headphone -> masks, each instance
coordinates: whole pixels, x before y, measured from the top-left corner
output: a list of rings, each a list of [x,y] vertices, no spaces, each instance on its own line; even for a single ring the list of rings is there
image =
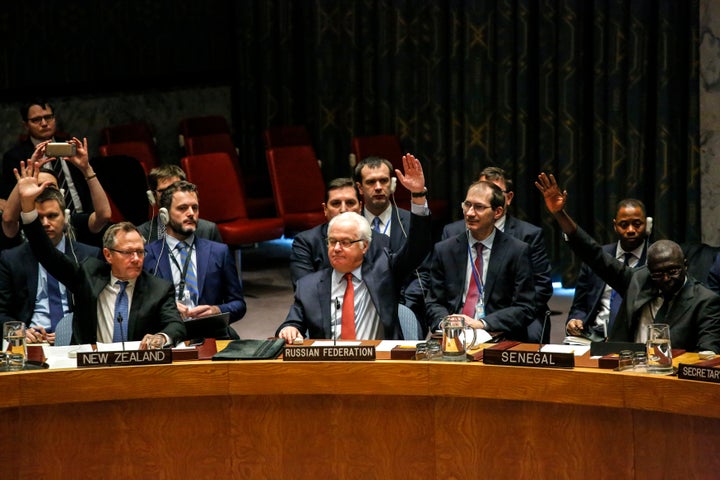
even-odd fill
[[[70,221],[71,215],[71,210],[66,208],[64,211],[64,220],[63,231],[66,235],[67,239],[69,243],[70,250],[75,260],[76,265],[79,265],[79,261],[75,252],[73,244],[76,241],[74,229]]]
[[[156,200],[155,195],[154,195],[152,190],[147,190],[146,193],[147,198],[149,203],[151,206],[155,206],[156,204]]]
[[[167,209],[168,208],[162,207],[158,210],[158,218],[159,222],[163,225],[167,225],[169,222],[169,213]]]
[[[397,178],[393,176],[390,180],[391,180],[390,187],[390,193],[391,195],[395,193],[397,186]]]
[[[653,220],[653,217],[646,217],[646,236],[648,236],[648,237],[652,234],[654,218]]]

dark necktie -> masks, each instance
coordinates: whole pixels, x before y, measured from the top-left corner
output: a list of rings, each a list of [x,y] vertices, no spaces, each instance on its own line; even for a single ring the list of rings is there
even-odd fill
[[[610,306],[610,310],[607,327],[607,335],[610,336],[615,319],[619,311],[619,309],[623,299],[621,295],[614,290],[611,291]],[[629,262],[633,257],[633,253],[626,252],[624,255],[624,265],[629,267]]]
[[[61,320],[64,315],[62,300],[59,283],[53,276],[47,273],[47,290],[49,305],[49,315],[51,322],[51,331],[55,331],[57,323]]]
[[[119,285],[120,289],[116,299],[113,322],[114,322],[113,342],[123,342],[127,340],[128,322],[128,299],[126,289],[128,281],[116,281],[116,285]]]
[[[377,232],[379,233],[383,233],[381,232],[380,231],[380,220],[378,216],[375,216],[372,222],[372,229]]]
[[[185,284],[185,289],[187,290],[194,305],[197,305],[199,294],[197,279],[194,266],[193,266],[191,258],[189,255],[190,246],[185,242],[179,242],[177,246],[180,254],[180,263],[185,271],[185,276],[180,281],[184,280]],[[187,263],[187,269],[185,270],[185,266]]]
[[[354,287],[352,279],[353,279],[352,273],[348,272],[344,276],[347,282],[345,293],[343,298],[342,313],[342,320],[341,339],[356,339],[354,303]]]
[[[465,303],[461,313],[475,319],[475,313],[477,304],[480,297],[480,292],[475,277],[475,275],[472,270]],[[473,246],[476,250],[477,254],[474,264],[475,265],[474,272],[475,272],[482,283],[483,269],[483,261],[482,256],[483,246],[480,242],[476,242]]]

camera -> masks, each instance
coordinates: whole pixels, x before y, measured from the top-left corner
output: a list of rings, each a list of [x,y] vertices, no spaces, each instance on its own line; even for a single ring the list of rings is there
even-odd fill
[[[76,145],[71,143],[61,142],[54,142],[46,145],[45,152],[45,157],[68,157],[76,155]]]

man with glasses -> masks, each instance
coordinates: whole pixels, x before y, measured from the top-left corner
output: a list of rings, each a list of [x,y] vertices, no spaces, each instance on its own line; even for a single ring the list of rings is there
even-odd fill
[[[168,223],[165,238],[152,243],[147,246],[148,253],[143,267],[147,272],[171,282],[175,285],[177,306],[183,319],[195,319],[229,312],[231,322],[239,320],[246,314],[246,305],[234,258],[227,245],[202,238],[196,235],[199,211],[199,201],[197,188],[194,184],[184,181],[178,181],[166,188],[160,199],[160,206],[168,211]],[[226,338],[239,338],[234,329],[229,326]]]
[[[150,190],[147,192],[148,198],[153,207],[159,205],[163,193],[168,187],[176,182],[187,180],[185,172],[178,165],[164,165],[159,167],[152,169],[148,175],[148,183]],[[151,243],[163,237],[165,233],[165,225],[161,222],[159,218],[154,216],[152,219],[138,226],[138,229],[147,243]],[[202,219],[198,219],[195,234],[198,237],[203,238],[217,242],[223,242],[216,224],[212,222]]]
[[[143,240],[135,226],[127,222],[118,223],[108,228],[103,237],[103,254],[105,262],[91,257],[77,263],[56,249],[43,231],[33,200],[49,186],[48,182],[38,183],[39,163],[25,167],[22,161],[17,177],[21,202],[23,227],[33,253],[47,271],[68,289],[74,295],[73,340],[78,343],[141,341],[140,348],[158,348],[175,343],[185,338],[186,330],[175,303],[174,287],[170,282],[153,276],[143,270],[145,253]]]
[[[396,169],[397,177],[405,188],[412,192],[412,212],[407,241],[398,252],[391,253],[387,248],[375,260],[366,256],[372,239],[370,222],[356,212],[345,212],[333,217],[328,226],[327,253],[331,266],[298,279],[294,302],[285,320],[278,328],[276,334],[290,343],[305,336],[315,339],[322,338],[359,339],[401,339],[402,335],[398,317],[398,305],[402,281],[426,256],[432,245],[430,218],[424,195],[426,191],[423,171],[419,161],[410,154],[403,156],[404,174]]]
[[[502,191],[496,184],[486,181],[478,181],[471,185],[461,206],[464,213],[465,230],[435,245],[430,264],[430,287],[426,298],[427,316],[431,330],[437,329],[441,321],[448,315],[462,315],[469,326],[486,330],[490,333],[501,333],[505,339],[527,342],[528,338],[527,327],[535,317],[535,293],[528,244],[500,231],[496,226],[497,220],[503,216],[506,202]]]
[[[52,106],[44,99],[34,99],[20,106],[22,122],[27,138],[23,139],[6,153],[3,158],[2,173],[0,180],[0,210],[4,210],[6,200],[15,185],[14,169],[19,167],[21,161],[25,161],[31,158],[38,144],[49,140],[55,142],[64,142],[71,139],[56,137],[56,127],[57,121],[55,112]],[[87,180],[79,168],[59,157],[48,164],[55,170],[59,186],[64,191],[66,207],[73,213],[92,212],[92,202]]]
[[[508,211],[514,197],[513,184],[512,180],[504,169],[497,167],[491,166],[481,170],[478,180],[493,182],[502,190],[505,198],[505,203],[502,216],[496,220],[495,225],[500,231],[528,244],[532,267],[535,292],[535,318],[528,327],[528,341],[538,343],[549,342],[551,330],[547,303],[551,298],[553,291],[551,277],[551,268],[546,249],[542,229],[536,226],[512,216]],[[463,219],[445,226],[442,235],[443,240],[457,235],[465,231],[466,227]]]
[[[571,249],[617,292],[621,294],[623,299],[608,339],[612,341],[631,341],[644,343],[647,339],[648,327],[654,323],[669,323],[672,347],[689,351],[706,351],[720,352],[720,297],[687,274],[687,265],[680,245],[668,240],[656,241],[647,250],[647,266],[635,269],[618,262],[614,256],[606,252],[583,230],[574,221],[565,210],[567,199],[567,192],[561,190],[553,176],[542,173],[535,184],[544,197],[547,208],[553,215],[565,236]]]

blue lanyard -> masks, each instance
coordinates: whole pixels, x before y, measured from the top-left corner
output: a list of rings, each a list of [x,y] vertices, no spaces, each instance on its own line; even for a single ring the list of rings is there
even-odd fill
[[[484,285],[480,274],[475,265],[475,263],[472,258],[472,253],[469,242],[468,245],[468,255],[470,262],[472,273],[475,279],[479,294],[479,298],[483,300]],[[482,255],[479,251],[477,255]]]

